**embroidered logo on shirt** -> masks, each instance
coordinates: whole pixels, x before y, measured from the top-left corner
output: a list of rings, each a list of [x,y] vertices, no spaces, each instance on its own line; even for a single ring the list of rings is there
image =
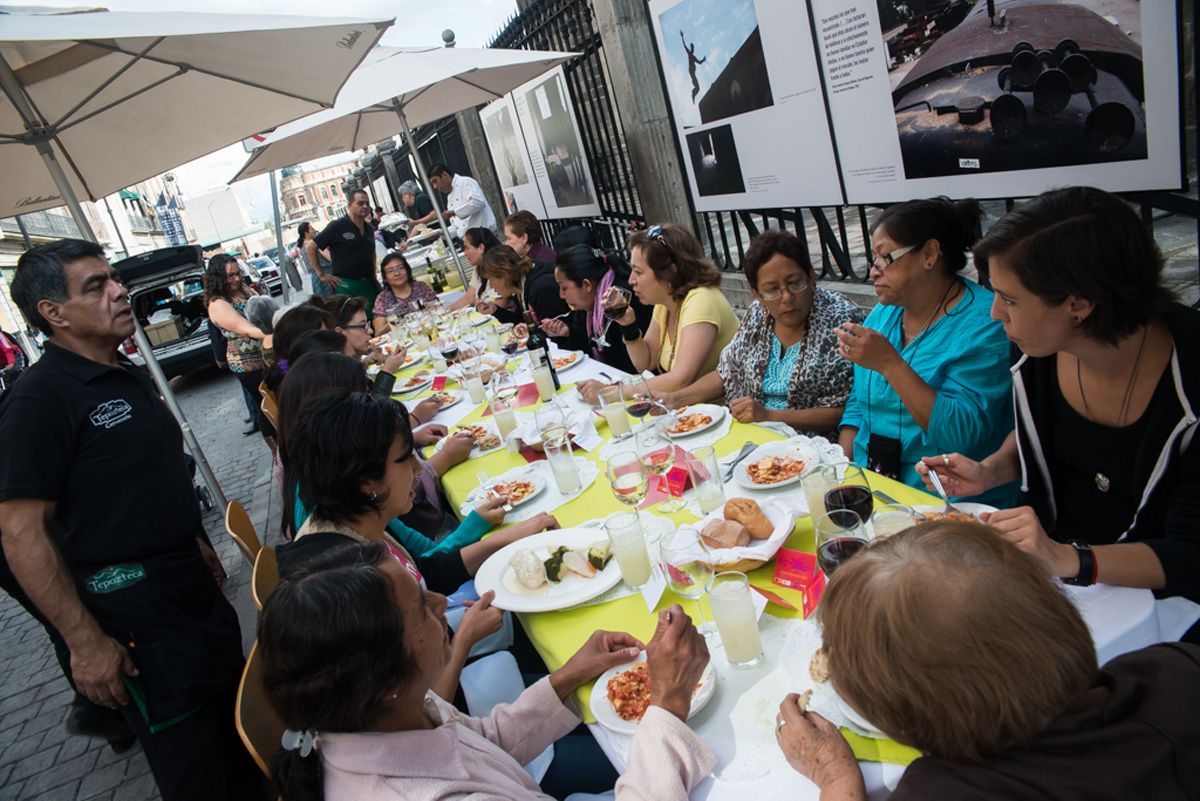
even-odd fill
[[[354,233],[349,232],[344,232],[342,236],[346,240],[352,240],[356,238]]]
[[[89,418],[94,426],[110,429],[132,418],[132,406],[123,399],[115,399],[103,403],[90,413]]]
[[[94,594],[104,594],[118,590],[136,583],[145,578],[146,574],[144,568],[141,564],[118,564],[103,569],[86,580],[85,584],[88,591]]]

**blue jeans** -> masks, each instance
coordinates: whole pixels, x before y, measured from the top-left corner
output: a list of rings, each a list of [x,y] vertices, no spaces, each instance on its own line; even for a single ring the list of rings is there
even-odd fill
[[[309,272],[311,277],[311,281],[314,293],[323,298],[331,296],[334,292],[332,288],[321,280],[315,270],[309,267]]]

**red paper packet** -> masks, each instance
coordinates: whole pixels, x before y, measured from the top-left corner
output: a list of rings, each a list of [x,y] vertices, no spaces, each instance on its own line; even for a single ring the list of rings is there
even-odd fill
[[[438,375],[434,380],[430,388],[435,392],[439,392],[445,389],[447,381],[447,375]]]
[[[826,578],[823,572],[818,570],[815,555],[786,548],[781,548],[776,555],[776,563],[772,581],[781,586],[800,591],[803,595],[803,612],[806,619],[816,609],[826,584]]]

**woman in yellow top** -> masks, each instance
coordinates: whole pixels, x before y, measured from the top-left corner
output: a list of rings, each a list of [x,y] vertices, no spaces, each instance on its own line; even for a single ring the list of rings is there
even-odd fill
[[[652,320],[643,337],[631,306],[619,320],[630,359],[637,372],[649,370],[657,374],[647,382],[651,390],[671,392],[693,383],[700,376],[715,370],[720,354],[736,333],[739,319],[720,290],[721,272],[705,256],[700,244],[693,235],[680,225],[668,223],[635,233],[629,240],[631,270],[629,285],[641,303],[654,306]]]

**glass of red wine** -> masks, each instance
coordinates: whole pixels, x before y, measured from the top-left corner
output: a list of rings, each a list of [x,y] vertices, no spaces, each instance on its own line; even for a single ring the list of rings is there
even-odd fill
[[[838,466],[838,476],[835,484],[824,493],[824,510],[835,519],[844,512],[853,512],[860,522],[870,520],[874,506],[874,499],[864,470],[856,464],[848,463]]]
[[[649,414],[653,407],[652,396],[644,378],[640,376],[631,376],[621,381],[621,392],[627,413],[636,418],[645,422],[644,418]]]
[[[621,318],[628,309],[633,295],[630,290],[615,286],[609,288],[602,300],[605,318],[610,321],[615,321]]]
[[[818,562],[827,579],[831,577],[841,564],[867,546],[866,531],[862,520],[856,512],[846,509],[840,509],[832,513],[818,513],[813,515],[813,522],[816,535]]]

